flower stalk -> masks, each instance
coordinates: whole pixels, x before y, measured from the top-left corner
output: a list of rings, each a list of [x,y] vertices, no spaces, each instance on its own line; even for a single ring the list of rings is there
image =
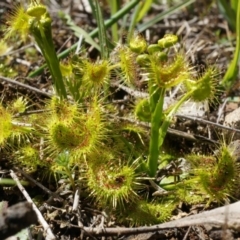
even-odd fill
[[[172,61],[168,60],[168,49],[177,43],[177,37],[173,35],[167,35],[158,41],[158,44],[153,44],[148,46],[148,54],[144,53],[137,56],[137,62],[143,69],[147,77],[149,94],[150,96],[149,103],[151,128],[149,150],[149,154],[147,164],[147,170],[150,177],[154,177],[158,168],[158,162],[160,150],[166,135],[169,126],[174,115],[182,105],[185,102],[191,98],[195,101],[204,101],[208,99],[210,100],[214,99],[215,88],[216,86],[214,79],[216,72],[214,68],[210,68],[206,70],[205,74],[195,81],[191,75],[191,70],[182,55],[176,54],[175,58]],[[185,84],[187,90],[184,96],[173,105],[169,111],[165,111],[163,108],[165,95],[167,90],[180,84]],[[141,114],[141,110],[147,109],[146,102],[144,108],[138,108],[137,113],[138,116],[142,116],[147,113]]]
[[[51,19],[48,12],[47,11],[45,7],[45,12],[42,8],[42,4],[41,6],[38,2],[28,8],[27,13],[33,17],[30,22],[30,31],[33,35],[45,59],[50,71],[53,81],[54,86],[58,96],[62,98],[66,98],[68,96],[67,95],[59,63],[53,42],[52,36],[51,25]]]
[[[36,1],[32,1],[26,11],[20,6],[16,7],[16,8],[8,23],[9,25],[6,34],[5,38],[9,38],[13,36],[18,32],[20,36],[25,42],[27,36],[29,32],[32,34],[44,57],[49,68],[57,95],[62,98],[66,98],[67,94],[60,68],[58,59],[53,42],[52,36],[51,25],[51,19],[46,7],[44,5],[40,4],[38,0],[34,0]]]

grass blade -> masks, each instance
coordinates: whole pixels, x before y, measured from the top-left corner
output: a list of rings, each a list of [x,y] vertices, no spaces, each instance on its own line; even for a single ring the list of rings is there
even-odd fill
[[[221,82],[225,87],[230,88],[234,82],[237,78],[238,70],[238,65],[240,57],[240,3],[238,3],[237,13],[236,24],[236,47],[233,59],[229,66],[222,82]]]
[[[163,19],[168,16],[174,13],[182,8],[187,6],[191,4],[197,0],[185,0],[184,2],[176,5],[161,13],[157,15],[149,21],[143,24],[142,24],[138,27],[138,31],[141,32],[147,29]]]
[[[236,29],[236,13],[232,7],[230,5],[228,1],[224,0],[217,0],[218,6],[225,19],[226,19],[232,29]],[[237,11],[237,8],[234,9]],[[235,4],[234,2],[233,4]]]
[[[142,20],[142,19],[149,10],[150,9],[153,2],[153,0],[146,0],[143,5],[139,13],[138,14],[137,20],[136,21],[138,22]]]
[[[62,17],[67,21],[67,24],[77,37],[82,36],[85,40],[85,41],[91,45],[99,51],[100,51],[100,47],[93,39],[90,35],[89,33],[88,33],[83,29],[77,26],[72,20],[70,16],[71,15],[65,14],[63,13]]]
[[[111,11],[111,16],[113,16],[120,8],[120,1],[118,0],[108,0],[108,3],[110,7]],[[112,39],[114,42],[118,42],[119,38],[118,31],[118,27],[117,23],[116,23],[112,25],[111,29],[112,35]]]
[[[95,4],[95,10],[94,8],[96,15],[96,19],[98,27],[98,32],[99,40],[100,44],[101,54],[102,59],[108,59],[109,53],[107,41],[106,30],[102,13],[98,0],[94,0]]]

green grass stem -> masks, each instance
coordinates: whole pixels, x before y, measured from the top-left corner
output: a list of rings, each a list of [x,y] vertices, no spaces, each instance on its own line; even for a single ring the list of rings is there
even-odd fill
[[[185,1],[176,5],[171,7],[167,10],[158,14],[151,19],[147,22],[140,25],[139,24],[138,31],[141,32],[142,32],[149,28],[160,21],[179,10],[182,8],[186,7],[191,4],[195,2],[195,0],[185,0]]]
[[[221,83],[224,87],[229,88],[231,87],[236,80],[237,79],[238,69],[238,65],[240,57],[240,2],[238,2],[237,10],[236,25],[236,46],[233,59],[229,66],[228,67],[227,71],[224,76],[223,80]]]

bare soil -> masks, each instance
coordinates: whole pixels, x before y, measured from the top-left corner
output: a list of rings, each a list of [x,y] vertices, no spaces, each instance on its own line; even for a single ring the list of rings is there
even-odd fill
[[[52,230],[58,239],[126,239],[130,240],[163,239],[175,240],[188,239],[192,240],[199,239],[240,239],[240,232],[218,228],[208,230],[202,226],[169,229],[147,233],[116,235],[111,236],[107,233],[100,236],[95,232],[88,232],[79,227],[79,223],[86,227],[101,228],[120,227],[114,222],[104,222],[104,213],[97,211],[86,196],[80,196],[80,207],[75,213],[71,211],[74,200],[74,191],[58,188],[53,179],[42,179],[36,172],[29,175],[52,192],[49,194],[30,179],[31,185],[26,188],[32,199],[41,197],[39,209]],[[181,40],[182,47],[186,52],[187,57],[194,68],[200,72],[210,64],[216,65],[220,70],[220,74],[223,76],[232,57],[234,49],[234,34],[229,27],[226,21],[213,1],[197,0],[194,4],[171,15],[142,33],[150,43],[154,43],[167,33],[177,34]],[[179,155],[194,152],[204,153],[212,151],[216,146],[213,142],[218,141],[222,130],[200,121],[196,121],[178,117],[171,127],[175,130],[185,132],[187,136],[170,131],[166,139],[165,147],[179,153]],[[69,14],[76,25],[80,26],[89,32],[97,26],[91,12],[82,5],[82,0],[69,0],[67,1],[52,1],[48,4],[50,13],[53,18],[53,33],[56,49],[60,52],[72,46],[78,39],[59,16],[57,12],[62,11]],[[51,83],[47,69],[38,77],[31,79],[27,78],[28,73],[45,62],[39,53],[37,59],[20,50],[10,56],[8,64],[18,71],[16,80],[47,92],[51,91]],[[233,97],[238,100],[227,103],[223,110],[219,123],[223,122],[226,114],[239,106],[239,79],[230,91],[221,92],[218,97],[218,102],[210,106],[209,111],[200,118],[214,122],[219,118],[218,113],[227,97]],[[6,104],[19,95],[26,95],[38,109],[48,97],[26,88],[9,83],[0,79],[0,91],[2,101]],[[11,178],[9,174],[10,169],[14,170],[20,179],[26,179],[24,172],[11,161],[11,154],[7,155],[2,153],[0,157],[0,173],[2,178]],[[25,200],[17,186],[12,187],[0,186],[0,201],[7,201],[9,206]],[[181,217],[198,213],[205,210],[203,206],[188,206],[183,203],[179,208],[177,215]],[[0,0],[0,21],[4,23],[6,14],[12,10],[15,1],[9,0]],[[165,4],[154,4],[151,10],[143,20],[144,22],[169,7]],[[88,52],[90,58],[97,59],[98,53],[91,47]],[[114,96],[118,100],[129,94],[121,90]],[[109,10],[103,2],[104,14],[106,20],[109,16]],[[21,49],[25,44],[14,43],[13,50]],[[35,228],[33,239],[36,239],[37,233],[41,226]],[[208,209],[218,206],[213,204]],[[0,31],[1,38],[4,33]],[[203,138],[199,142],[199,136]],[[119,90],[115,88],[113,92]]]

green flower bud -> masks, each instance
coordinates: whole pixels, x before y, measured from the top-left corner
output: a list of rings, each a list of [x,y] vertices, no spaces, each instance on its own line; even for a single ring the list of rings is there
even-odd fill
[[[166,62],[168,59],[168,55],[164,52],[156,52],[154,55],[155,59],[156,59],[160,62]]]
[[[157,44],[152,44],[148,46],[147,50],[149,54],[153,54],[154,53],[159,52],[163,49]]]
[[[140,54],[144,52],[146,50],[147,46],[146,40],[140,35],[135,35],[137,36],[132,37],[129,42],[129,48],[134,52]]]
[[[140,66],[144,67],[150,65],[150,59],[148,54],[142,54],[138,56],[137,55],[136,61]]]
[[[158,40],[158,44],[162,49],[171,47],[171,46],[175,45],[178,41],[178,37],[176,35],[170,34],[166,34],[162,39]]]

